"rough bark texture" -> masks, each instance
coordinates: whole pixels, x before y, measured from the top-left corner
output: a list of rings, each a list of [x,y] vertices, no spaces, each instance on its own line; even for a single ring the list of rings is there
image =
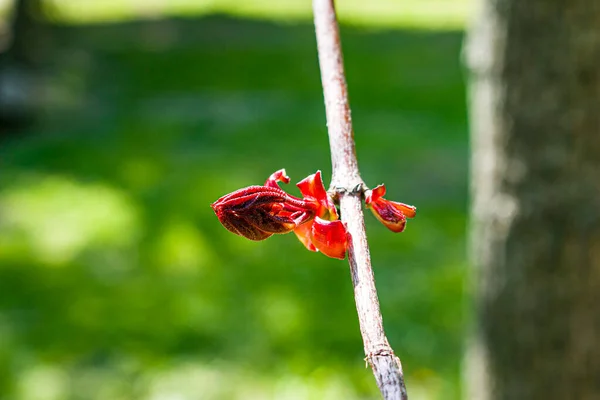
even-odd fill
[[[472,260],[476,270],[477,330],[469,349],[466,378],[470,399],[528,399],[600,399],[600,3],[596,0],[487,0],[469,35],[466,55],[471,74],[470,97],[473,156],[472,161],[473,202],[472,215]]]
[[[320,66],[325,103],[332,159],[333,173],[331,190],[339,200],[342,220],[346,225],[350,240],[350,246],[348,255],[359,321],[367,361],[371,366],[379,388],[385,400],[406,400],[407,396],[400,360],[396,357],[385,336],[366,235],[362,207],[362,194],[364,187],[359,171],[355,152],[355,148],[339,33],[333,0],[314,0],[313,5]]]

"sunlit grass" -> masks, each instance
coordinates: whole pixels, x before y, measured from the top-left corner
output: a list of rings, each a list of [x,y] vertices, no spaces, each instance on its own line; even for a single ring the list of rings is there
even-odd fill
[[[69,369],[59,365],[39,364],[26,370],[19,378],[17,384],[19,398],[31,400],[57,400],[68,398],[69,384],[79,387],[83,392],[94,393],[94,399],[103,400],[126,399],[135,394],[137,398],[151,400],[196,399],[265,400],[273,399],[306,400],[357,400],[366,398],[352,391],[351,378],[330,367],[320,367],[305,376],[301,376],[285,372],[266,377],[249,368],[218,362],[207,364],[186,361],[160,368],[155,368],[133,378],[133,382],[146,388],[133,391],[119,373],[128,373],[128,361],[123,362],[115,371],[107,371],[100,369],[90,369],[80,376],[70,380]],[[411,399],[422,400],[441,398],[445,383],[429,371],[422,371],[421,376],[416,376],[411,383]]]
[[[51,7],[53,16],[59,21],[78,24],[87,23],[100,23],[145,18],[158,18],[168,16],[193,16],[205,14],[220,13],[237,16],[293,22],[311,20],[311,0],[282,0],[278,1],[252,0],[104,0],[91,1],[71,0],[46,0]],[[473,7],[474,0],[374,0],[370,1],[354,0],[339,0],[336,4],[341,21],[348,24],[379,28],[408,27],[430,29],[451,29],[462,28],[468,19]],[[0,0],[0,11],[5,13],[11,0]]]
[[[83,185],[63,177],[51,176],[30,176],[17,181],[15,185],[5,186],[0,196],[0,205],[5,215],[0,226],[0,259],[9,256],[13,246],[26,250],[30,255],[51,265],[65,264],[92,243],[107,245],[117,245],[129,243],[137,234],[139,228],[134,206],[124,194],[110,187],[99,185]]]

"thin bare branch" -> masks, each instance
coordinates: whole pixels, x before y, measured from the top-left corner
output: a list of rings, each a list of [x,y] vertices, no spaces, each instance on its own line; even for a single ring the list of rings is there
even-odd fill
[[[356,155],[347,89],[337,20],[333,0],[313,0],[313,6],[322,83],[325,102],[333,171],[330,191],[339,199],[342,221],[346,223],[348,232],[350,236],[349,261],[360,327],[367,361],[371,366],[379,388],[385,400],[407,400],[407,394],[400,360],[395,355],[385,335],[366,236],[362,206],[362,196],[365,186],[360,176]]]

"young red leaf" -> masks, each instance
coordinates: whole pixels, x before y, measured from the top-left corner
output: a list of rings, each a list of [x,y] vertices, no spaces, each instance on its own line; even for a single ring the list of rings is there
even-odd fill
[[[333,258],[344,259],[347,249],[347,233],[344,224],[339,220],[329,221],[316,217],[312,225],[311,234],[312,242],[317,249],[327,256]]]
[[[386,192],[385,185],[381,184],[374,189],[366,193],[365,202],[368,208],[370,208],[376,218],[392,231],[398,233],[404,231],[406,224],[406,218],[414,218],[416,215],[416,207],[405,204],[384,199],[383,197]]]
[[[294,198],[278,188],[262,186],[251,186],[236,191],[221,198],[211,205],[213,209],[223,226],[232,232],[252,240],[263,240],[275,233],[287,233],[293,230],[300,224],[313,217],[314,213],[312,206],[300,199]]]
[[[334,220],[338,219],[338,215],[335,206],[333,202],[327,193],[324,186],[321,175],[321,171],[317,171],[315,174],[311,175],[296,184],[300,190],[305,200],[314,202],[317,206],[317,216],[329,220]]]

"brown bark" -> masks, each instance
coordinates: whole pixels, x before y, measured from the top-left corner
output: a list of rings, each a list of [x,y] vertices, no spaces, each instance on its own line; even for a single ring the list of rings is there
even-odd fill
[[[385,400],[406,400],[407,396],[400,360],[395,355],[385,335],[374,278],[366,235],[362,207],[362,197],[364,185],[359,173],[352,127],[346,81],[344,72],[340,38],[333,0],[314,0],[313,4],[319,59],[326,111],[332,161],[333,173],[330,191],[339,199],[342,220],[346,225],[350,240],[350,244],[348,256],[361,332],[367,361],[372,368],[379,388]]]
[[[471,73],[470,92],[472,143],[472,260],[476,276],[476,330],[468,354],[467,385],[471,399],[546,399],[600,399],[600,3],[596,0],[487,0],[476,23],[470,31],[466,54]]]

